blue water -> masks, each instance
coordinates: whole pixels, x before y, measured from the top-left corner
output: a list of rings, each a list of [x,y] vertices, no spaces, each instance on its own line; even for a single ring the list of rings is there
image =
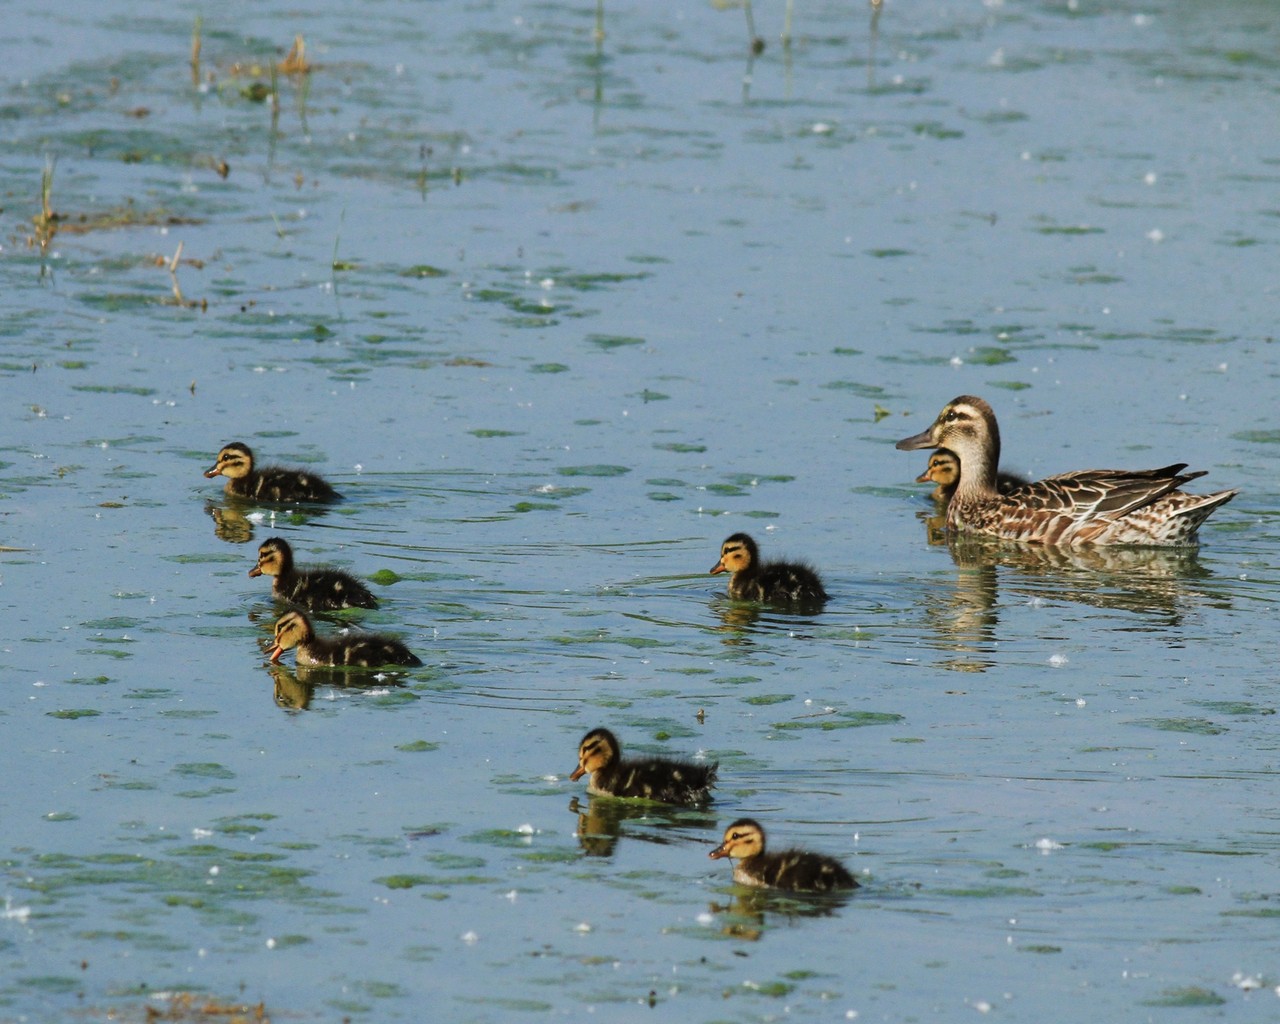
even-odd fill
[[[932,4],[888,1],[877,22],[865,6],[796,5],[790,50],[780,44],[782,4],[753,10],[766,51],[749,62],[744,12],[696,4],[606,12],[598,51],[594,5],[317,4],[311,11],[110,3],[7,12],[1,66],[0,386],[5,394],[0,513],[4,757],[0,1020],[141,1015],[158,993],[193,989],[290,1019],[522,1021],[532,1019],[825,1020],[1272,1019],[1276,1006],[1274,657],[1276,464],[1274,306],[1276,29],[1269,4]],[[1240,487],[1191,556],[1038,558],[930,543],[923,456],[892,449],[959,393],[985,395],[1000,414],[1006,466],[1027,475],[1188,461],[1206,490]],[[353,687],[265,666],[273,608],[265,580],[248,578],[258,542],[285,535],[299,556],[374,578],[382,609],[342,619],[403,637],[426,667]],[[610,807],[567,780],[583,732],[609,725],[631,750],[720,760],[720,796],[706,813]],[[843,904],[750,899],[707,854],[729,820],[761,819],[775,841],[839,855],[864,884]],[[708,573],[723,538],[736,530],[820,567],[834,599],[819,617],[743,610]],[[202,472],[232,439],[328,476],[349,500],[326,512],[231,507]],[[270,77],[236,68],[281,57],[300,31],[313,72],[278,79],[279,111],[244,94]],[[28,241],[48,160],[62,228],[45,248]],[[199,85],[188,64],[195,17],[203,16]]]

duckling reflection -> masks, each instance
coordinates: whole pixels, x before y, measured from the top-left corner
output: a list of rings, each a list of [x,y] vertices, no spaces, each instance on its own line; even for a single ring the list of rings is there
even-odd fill
[[[224,489],[228,497],[279,503],[306,502],[331,502],[339,500],[343,497],[322,477],[307,470],[272,466],[256,467],[253,453],[249,447],[241,442],[230,442],[219,451],[214,465],[204,472],[206,479],[221,475],[228,478]]]
[[[205,511],[215,522],[215,536],[228,543],[241,544],[252,541],[254,533],[253,523],[238,509],[228,505],[219,505],[212,501],[205,501]]]
[[[322,686],[330,687],[337,691],[380,691],[403,685],[401,680],[380,674],[376,678],[365,675],[352,675],[349,671],[325,666],[314,667],[299,667],[296,672],[290,671],[288,667],[279,663],[268,663],[266,667],[273,680],[273,701],[279,707],[286,710],[303,711],[310,707],[317,689]]]
[[[631,822],[674,828],[691,828],[702,831],[713,826],[714,818],[697,810],[667,805],[612,799],[605,797],[588,797],[585,801],[576,796],[570,800],[568,809],[577,816],[576,836],[583,851],[587,856],[608,858],[614,854],[618,841],[625,834],[644,841],[665,845],[677,841],[660,831],[641,830],[624,834],[624,824]]]
[[[743,889],[739,888],[728,903],[713,901],[708,905],[709,913],[721,919],[719,931],[723,936],[744,941],[758,941],[763,938],[769,923],[769,915],[786,919],[826,917],[847,905],[854,890],[837,890],[821,893],[799,893],[760,888]]]
[[[304,710],[308,708],[314,695],[315,685],[309,682],[303,682],[283,664],[270,663],[266,666],[273,680],[273,700],[277,706],[287,710]]]

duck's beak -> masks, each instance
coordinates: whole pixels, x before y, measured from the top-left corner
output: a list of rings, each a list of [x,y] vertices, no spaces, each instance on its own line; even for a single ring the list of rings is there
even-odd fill
[[[728,571],[724,565],[722,559],[716,563],[716,565],[709,570],[710,574],[716,574]]]
[[[569,776],[570,781],[576,781],[582,777],[585,773],[585,770],[580,764]]]
[[[709,859],[720,859],[728,855],[724,843],[723,843],[708,853]]]
[[[272,651],[269,658],[271,663],[279,663],[279,661],[284,652],[284,648],[277,644]]]
[[[925,483],[933,481],[930,473],[932,472],[927,468],[922,474],[915,479],[915,483]],[[252,571],[250,575],[253,575]]]
[[[918,434],[898,441],[894,447],[899,450],[916,450],[938,446],[933,439],[933,424],[924,431]]]
[[[253,568],[248,571],[248,576],[252,578],[262,575],[262,571],[259,565],[255,565]]]
[[[217,477],[220,471],[220,463],[203,472],[204,477],[209,478]]]

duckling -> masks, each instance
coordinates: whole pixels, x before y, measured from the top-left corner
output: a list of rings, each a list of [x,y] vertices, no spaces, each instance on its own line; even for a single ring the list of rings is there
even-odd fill
[[[831,890],[859,888],[859,884],[841,862],[825,855],[792,849],[777,853],[767,853],[765,849],[765,834],[761,825],[753,819],[743,818],[732,823],[725,831],[722,844],[709,853],[710,859],[731,858],[737,859],[733,872],[733,880],[740,885],[797,892],[823,892]]]
[[[947,503],[955,492],[960,476],[960,462],[953,452],[946,449],[938,449],[930,456],[926,470],[914,481],[918,483],[934,482],[938,485],[929,497],[940,503]],[[1007,494],[1014,490],[1027,484],[1027,480],[1014,474],[998,471],[996,477],[996,487],[1001,494]]]
[[[274,577],[272,592],[274,597],[309,610],[333,610],[347,608],[378,608],[378,600],[362,583],[347,573],[329,566],[322,566],[300,571],[295,568],[291,546],[283,538],[274,537],[266,539],[258,550],[258,561],[247,575],[254,577],[265,574]]]
[[[819,605],[827,600],[828,596],[819,577],[813,568],[804,563],[774,562],[760,562],[758,547],[753,539],[745,533],[734,533],[723,542],[719,560],[710,571],[711,575],[729,571],[732,575],[728,585],[728,595],[735,599],[776,604]]]
[[[597,795],[641,798],[665,803],[693,806],[708,802],[717,779],[718,763],[702,764],[656,757],[624,761],[621,756],[621,746],[613,733],[606,728],[596,728],[584,735],[579,747],[579,764],[569,777],[575,782],[585,774],[590,774],[588,792]]]
[[[325,666],[375,668],[385,666],[421,666],[421,660],[396,638],[376,633],[337,636],[332,638],[317,637],[307,616],[300,611],[288,611],[277,621],[274,632],[275,645],[270,655],[270,662],[278,663],[285,650],[296,647],[298,666]]]
[[[1196,545],[1198,528],[1216,508],[1230,500],[1239,492],[1235,489],[1200,495],[1177,489],[1206,472],[1183,473],[1184,463],[1144,471],[1088,470],[1052,476],[1001,495],[995,482],[1000,453],[1000,432],[991,406],[981,398],[965,395],[950,401],[927,430],[897,442],[898,450],[945,447],[954,452],[962,468],[956,491],[947,508],[947,525],[952,529],[1021,542],[1055,545],[1117,544],[1155,546]]]
[[[331,502],[343,498],[329,483],[317,475],[301,469],[289,469],[272,466],[255,469],[253,452],[242,442],[232,442],[221,449],[214,465],[203,474],[208,479],[221,474],[228,478],[225,488],[227,496],[274,502]]]

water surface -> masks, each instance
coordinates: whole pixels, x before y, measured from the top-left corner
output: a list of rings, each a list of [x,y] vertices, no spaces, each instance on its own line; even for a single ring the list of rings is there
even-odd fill
[[[594,5],[316,5],[306,18],[261,7],[107,3],[8,13],[2,56],[0,383],[7,398],[0,489],[0,562],[7,769],[0,1017],[17,1020],[140,1013],[153,993],[192,988],[292,1019],[421,1020],[424,1005],[459,1021],[598,1015],[614,1020],[953,1019],[984,1010],[1010,1020],[1087,1019],[1271,1019],[1276,999],[1273,620],[1276,568],[1275,140],[1277,30],[1268,4],[888,3],[882,14],[838,4],[796,5],[790,48],[781,46],[782,5],[753,11],[766,50],[751,60],[743,11],[696,4],[606,12],[597,44]],[[1001,417],[1008,468],[1028,474],[1185,461],[1244,493],[1210,520],[1199,554],[1054,557],[931,543],[921,457],[893,450],[960,392],[988,396]],[[273,608],[265,581],[246,578],[258,543],[270,535],[373,580],[383,608],[346,619],[403,636],[427,666],[359,687],[264,664]],[[602,724],[634,750],[719,759],[720,797],[706,813],[610,806],[567,781],[579,737]],[[843,903],[751,899],[708,854],[727,821],[750,813],[776,839],[840,855],[864,883]],[[821,567],[834,600],[812,618],[735,607],[707,571],[724,536],[739,530]],[[331,510],[236,507],[199,474],[230,439],[328,476],[349,499]],[[29,245],[48,162],[59,232]],[[299,32],[314,66],[306,76],[268,75]],[[189,52],[197,16],[203,45],[194,84]]]

